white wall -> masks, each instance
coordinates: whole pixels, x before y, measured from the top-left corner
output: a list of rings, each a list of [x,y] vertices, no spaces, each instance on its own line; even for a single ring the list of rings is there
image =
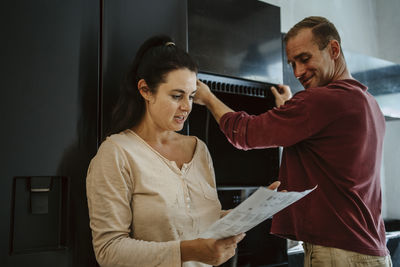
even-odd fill
[[[376,8],[378,21],[377,25],[378,35],[377,33],[378,45],[379,45],[378,50],[377,57],[380,58],[395,62],[400,64],[400,51],[399,47],[400,41],[400,18],[399,14],[400,10],[400,0],[376,0]]]
[[[384,141],[384,149],[382,175],[382,181],[383,201],[382,214],[384,218],[393,219],[400,219],[400,207],[399,203],[400,185],[400,120],[395,120],[391,121],[386,121],[386,133]]]
[[[305,17],[314,15],[323,16],[327,18],[335,24],[341,36],[343,49],[395,62],[400,64],[400,50],[398,46],[400,42],[400,17],[398,14],[400,11],[400,0],[259,0],[281,7],[281,31],[286,32],[296,23]]]

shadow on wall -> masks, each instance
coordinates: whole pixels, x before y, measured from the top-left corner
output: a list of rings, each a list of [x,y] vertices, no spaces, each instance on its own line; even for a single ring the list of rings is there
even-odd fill
[[[90,65],[93,62],[97,62],[97,53],[93,53],[93,40],[96,40],[97,36],[89,36],[94,32],[82,30],[81,36],[78,89],[80,105],[79,116],[76,126],[78,139],[65,150],[60,164],[58,167],[58,172],[70,178],[69,201],[69,209],[67,246],[71,248],[71,258],[70,266],[79,267],[94,267],[99,266],[96,262],[92,245],[92,240],[89,222],[88,209],[86,193],[86,175],[89,163],[96,153],[98,144],[98,119],[97,108],[98,103],[97,94],[98,90],[97,75],[97,69]]]

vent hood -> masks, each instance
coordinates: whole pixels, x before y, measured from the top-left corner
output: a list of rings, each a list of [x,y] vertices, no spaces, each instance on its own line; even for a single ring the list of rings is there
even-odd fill
[[[280,8],[266,3],[255,0],[190,0],[188,4],[188,50],[190,54],[199,64],[200,72],[210,74],[264,83],[282,83],[282,44],[280,28]]]

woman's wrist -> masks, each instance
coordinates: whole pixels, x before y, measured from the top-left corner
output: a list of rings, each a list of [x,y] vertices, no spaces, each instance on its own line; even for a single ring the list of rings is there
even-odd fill
[[[191,261],[196,261],[195,248],[195,244],[196,240],[185,240],[180,242],[180,246],[181,260],[182,262]]]

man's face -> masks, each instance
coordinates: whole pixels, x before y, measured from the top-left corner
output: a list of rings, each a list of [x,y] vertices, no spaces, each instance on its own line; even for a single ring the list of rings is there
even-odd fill
[[[296,78],[301,82],[305,89],[314,87],[323,86],[331,82],[334,76],[335,64],[331,51],[330,43],[324,49],[320,50],[317,43],[313,40],[313,34],[311,29],[301,29],[298,34],[288,40],[286,47],[288,62],[292,67]]]

